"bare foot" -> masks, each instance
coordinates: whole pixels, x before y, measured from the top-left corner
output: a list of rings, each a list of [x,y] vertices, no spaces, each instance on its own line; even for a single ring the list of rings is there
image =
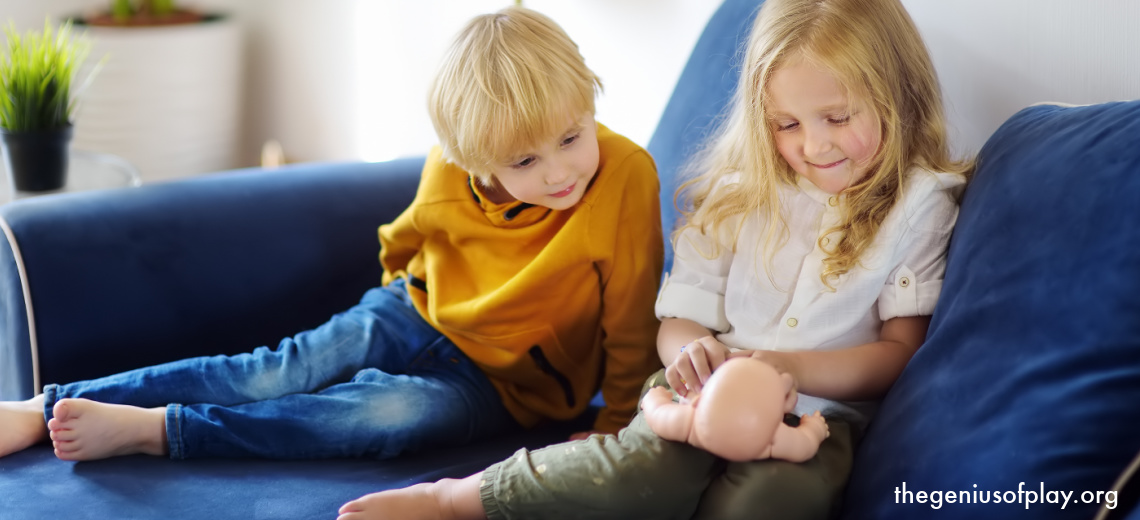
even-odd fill
[[[48,439],[48,430],[44,422],[44,396],[41,394],[28,400],[22,401],[0,402],[0,457],[23,450],[35,444]]]
[[[147,409],[130,406],[101,403],[84,399],[64,399],[54,404],[53,417],[47,424],[57,457],[62,460],[94,460],[122,455],[137,454],[163,455],[167,453],[167,440],[165,428],[165,408],[155,408]]]
[[[441,520],[445,518],[438,498],[434,492],[435,483],[422,483],[405,488],[370,494],[348,503],[339,509],[337,520],[355,520],[399,518],[405,520]]]
[[[405,520],[486,519],[479,495],[480,473],[461,480],[444,479],[434,483],[424,483],[405,488],[370,494],[348,503],[340,508],[337,520],[395,519]]]
[[[822,443],[822,441],[830,436],[829,428],[825,420],[822,416],[820,411],[816,410],[813,415],[805,414],[801,417],[801,422],[798,428],[805,432],[812,440],[818,443]]]

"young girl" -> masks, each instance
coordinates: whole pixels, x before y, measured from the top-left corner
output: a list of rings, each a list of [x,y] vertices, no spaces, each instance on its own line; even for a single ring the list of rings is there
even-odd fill
[[[652,434],[641,415],[617,436],[596,436],[531,452],[525,450],[475,476],[365,496],[342,507],[342,519],[383,518],[825,518],[834,514],[851,466],[853,447],[875,407],[922,342],[940,290],[947,242],[957,214],[956,195],[972,165],[949,158],[940,94],[932,64],[915,26],[898,0],[767,0],[753,28],[731,112],[717,135],[692,164],[698,175],[682,188],[687,221],[674,236],[675,263],[657,298],[658,346],[668,384],[681,396],[693,395],[728,357],[753,356],[792,376],[800,395],[795,417],[820,409],[831,433],[815,457],[802,464],[773,460],[728,463],[687,444],[664,441]]]

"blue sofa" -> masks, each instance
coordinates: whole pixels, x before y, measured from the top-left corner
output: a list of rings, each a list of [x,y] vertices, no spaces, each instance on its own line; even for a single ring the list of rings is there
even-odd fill
[[[973,518],[1091,518],[1140,446],[1140,192],[1140,102],[1075,107],[1031,106],[1011,118],[985,145],[952,240],[945,286],[926,342],[891,391],[858,450],[842,516],[847,519]],[[274,171],[236,171],[143,188],[38,197],[0,207],[0,392],[1,400],[26,399],[47,383],[79,380],[189,356],[243,352],[321,323],[380,281],[375,227],[395,217],[413,197],[422,158],[381,163],[305,164]],[[429,452],[384,462],[365,460],[290,461],[234,460],[172,461],[142,456],[83,463],[60,462],[45,445],[0,459],[0,519],[54,518],[281,519],[333,518],[340,504],[368,492],[472,473],[520,448],[554,443],[588,422],[550,425],[466,448]],[[649,146],[660,168],[664,224],[671,227],[675,170],[700,140],[736,85],[735,50],[747,34],[758,0],[726,0],[707,25],[681,77]],[[1111,513],[1117,518],[1137,518],[1135,483],[1122,485]],[[1048,502],[1072,491],[1066,507]],[[1092,492],[1096,500],[1081,502],[1081,492]]]

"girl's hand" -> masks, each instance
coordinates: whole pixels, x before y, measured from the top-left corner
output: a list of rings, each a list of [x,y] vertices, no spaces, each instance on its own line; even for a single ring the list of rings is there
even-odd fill
[[[704,336],[693,341],[683,347],[681,352],[666,370],[666,378],[668,383],[680,396],[684,397],[688,395],[690,391],[698,393],[708,381],[713,371],[727,360],[731,349],[711,336]]]
[[[750,357],[761,361],[773,367],[778,373],[791,375],[793,384],[792,391],[798,390],[799,378],[798,368],[795,363],[794,354],[792,353],[766,350],[740,350],[731,353],[729,358],[746,357]]]

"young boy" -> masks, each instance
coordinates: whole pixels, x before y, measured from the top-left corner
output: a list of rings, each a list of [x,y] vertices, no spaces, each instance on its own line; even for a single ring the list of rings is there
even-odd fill
[[[456,39],[431,88],[430,113],[442,145],[429,154],[415,201],[395,222],[379,227],[384,286],[367,291],[360,303],[315,329],[241,355],[189,359],[83,382],[45,387],[44,393],[28,401],[0,403],[0,457],[50,438],[59,459],[88,460],[133,453],[188,457],[235,457],[306,458],[352,456],[389,457],[427,447],[462,444],[546,419],[563,420],[580,415],[599,386],[607,403],[593,426],[598,432],[616,432],[632,418],[642,381],[661,366],[653,349],[657,325],[653,307],[663,255],[655,166],[645,150],[594,122],[594,97],[601,84],[585,64],[572,40],[550,19],[527,9],[513,7],[473,19]]]

